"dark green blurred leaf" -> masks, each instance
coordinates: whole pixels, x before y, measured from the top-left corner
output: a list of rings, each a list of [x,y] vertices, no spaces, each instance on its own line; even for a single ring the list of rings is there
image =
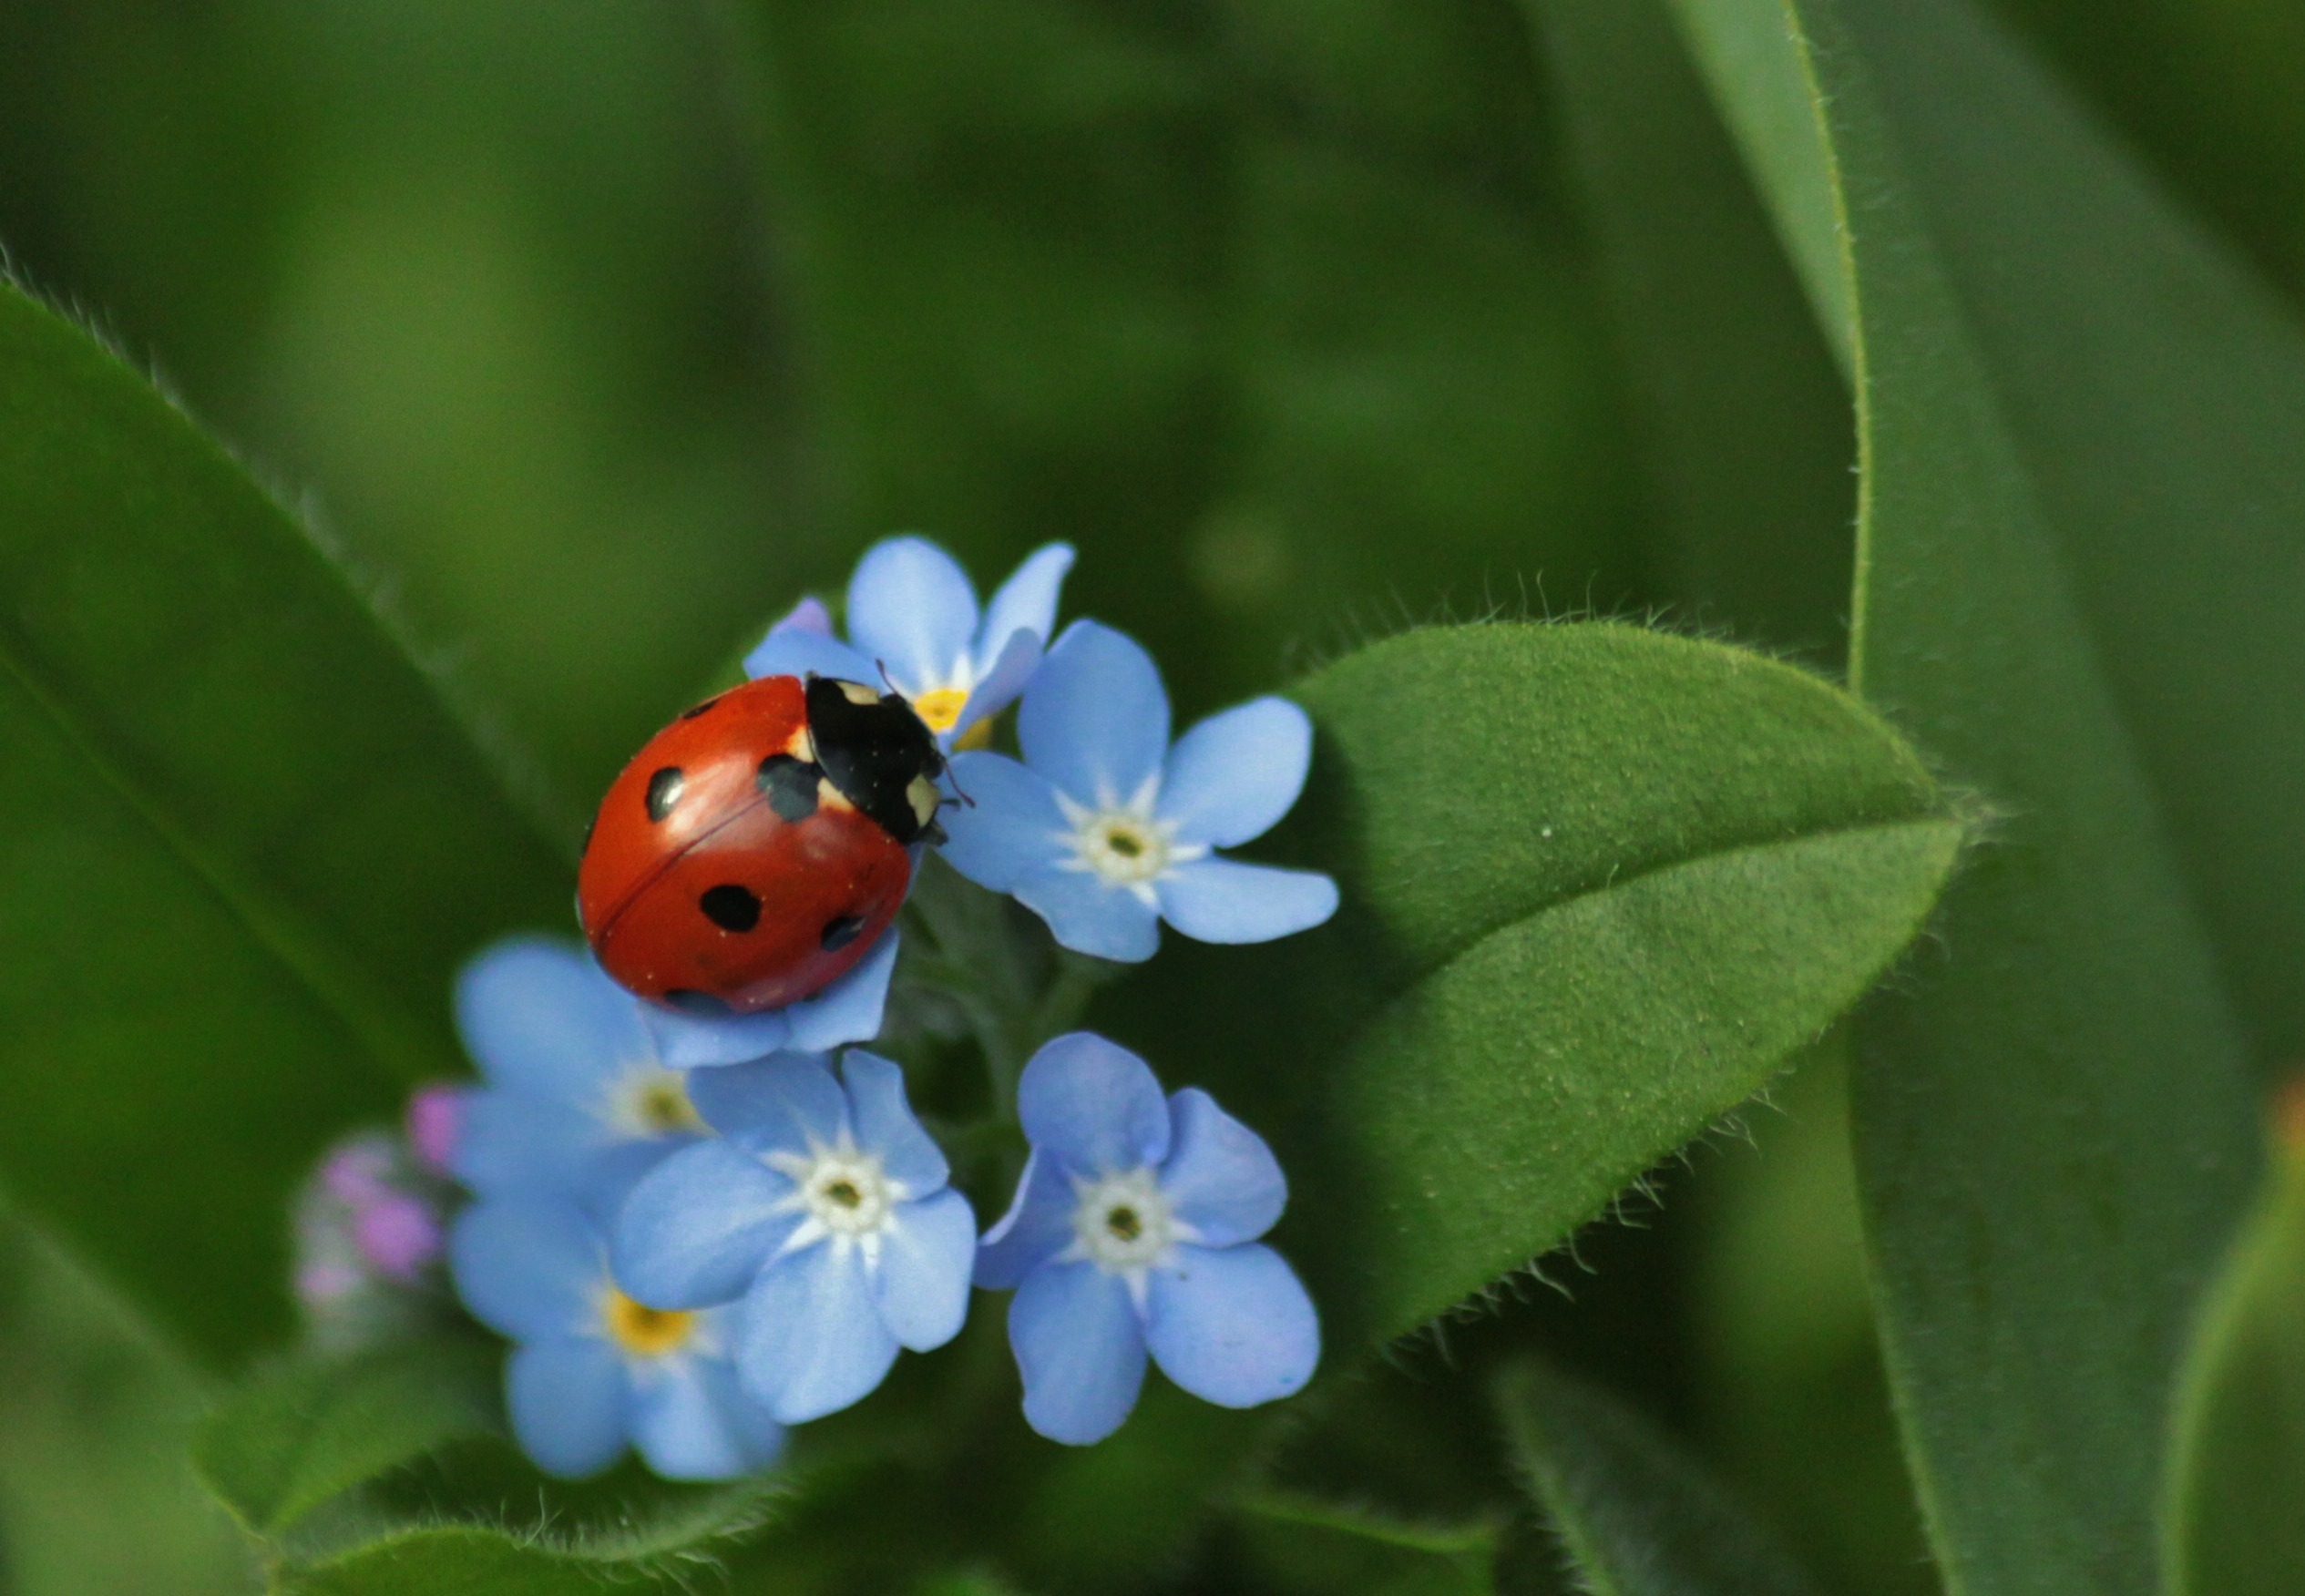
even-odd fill
[[[1261,0],[1178,6],[1040,0],[923,0],[898,7],[846,0],[751,0],[772,170],[835,520],[857,540],[911,525],[945,536],[985,579],[1036,540],[1062,536],[1083,547],[1069,603],[1131,629],[1156,651],[1188,705],[1268,683],[1286,647],[1397,615],[1490,609],[1619,604],[1636,578],[1625,542],[1625,470],[1587,289],[1539,148],[1540,107],[1511,0],[1342,7]]]
[[[1527,0],[1549,76],[1625,368],[1647,497],[1661,548],[1648,565],[1652,589],[1705,622],[1838,666],[1844,655],[1853,547],[1854,445],[1848,394],[1730,139],[1674,37],[1671,19],[1659,0]]]
[[[1551,1519],[1567,1554],[1592,1596],[1808,1596],[1814,1587],[1707,1474],[1649,1424],[1599,1391],[1533,1363],[1501,1382],[1500,1405],[1533,1494]]]
[[[1864,479],[1854,670],[1864,690],[2009,813],[1948,907],[1943,967],[1869,1019],[1857,1093],[1859,1150],[1890,1359],[1940,1557],[1956,1586],[1981,1591],[2150,1591],[2163,1557],[2165,1420],[2184,1332],[2246,1194],[2256,1156],[2233,995],[2266,1045],[2294,1048],[2305,1013],[2290,961],[2305,938],[2305,748],[2303,612],[2305,343],[2259,289],[2166,207],[2074,109],[1966,5],[1796,0],[1797,31],[1775,0],[1678,0],[1681,15],[1768,185],[1802,159],[1777,115],[1784,81],[1813,75],[1823,109],[1788,215],[1818,179],[1841,185],[1848,281],[1820,304],[1856,303]]]
[[[1942,1587],[1930,1559],[1882,1366],[1861,1229],[1848,1103],[1850,1027],[1841,1026],[1809,1054],[1790,1079],[1770,1090],[1768,1108],[1745,1114],[1753,1146],[1727,1146],[1702,1185],[1705,1250],[1697,1282],[1704,1376],[1700,1383],[1708,1453],[1736,1489],[1778,1528],[1824,1588],[1851,1596],[1937,1596]]]
[[[567,871],[503,798],[487,766],[337,570],[238,466],[108,352],[14,290],[0,286],[0,939],[12,952],[0,977],[0,1171],[21,1205],[60,1229],[211,1357],[239,1355],[279,1335],[287,1321],[286,1198],[325,1138],[362,1118],[390,1114],[405,1082],[459,1069],[445,1000],[455,963],[492,932],[566,914]]]
[[[1501,1540],[1501,1526],[1495,1522],[1424,1523],[1399,1519],[1372,1509],[1269,1491],[1243,1501],[1236,1512],[1236,1530],[1259,1576],[1260,1590],[1312,1596],[1348,1591],[1362,1596],[1489,1596],[1496,1589],[1493,1570]]]
[[[1748,1095],[1860,996],[1922,924],[1963,833],[1911,751],[1850,699],[1808,674],[1740,650],[1621,626],[1493,626],[1419,630],[1376,645],[1303,681],[1296,691],[1320,728],[1314,776],[1286,849],[1338,871],[1346,907],[1328,927],[1262,949],[1169,950],[1146,992],[1169,1028],[1152,1059],[1204,1082],[1280,1144],[1295,1192],[1281,1242],[1308,1267],[1337,1350],[1403,1334],[1557,1244],[1652,1164]]]
[[[346,1358],[287,1366],[254,1379],[204,1421],[193,1442],[193,1459],[204,1480],[252,1534],[276,1540],[303,1514],[338,1494],[455,1439],[490,1431],[500,1423],[497,1378],[502,1353],[474,1339],[443,1337],[399,1344]]]
[[[2193,1596],[2286,1596],[2305,1585],[2305,1139],[2295,1122],[2287,1127],[2293,1142],[2275,1163],[2270,1189],[2238,1242],[2205,1317],[2188,1388],[2177,1414],[2173,1535],[2180,1576],[2174,1589]]]

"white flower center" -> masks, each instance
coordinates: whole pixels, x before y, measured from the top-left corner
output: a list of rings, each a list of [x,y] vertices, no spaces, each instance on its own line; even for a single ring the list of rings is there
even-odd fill
[[[893,1225],[896,1207],[909,1194],[904,1183],[886,1175],[878,1154],[858,1150],[846,1132],[831,1146],[813,1141],[807,1153],[779,1152],[767,1155],[766,1163],[793,1181],[797,1190],[778,1206],[805,1215],[784,1246],[785,1252],[796,1251],[829,1237],[839,1246],[860,1245],[870,1254],[876,1253],[880,1235]]]
[[[1059,793],[1057,799],[1069,830],[1063,835],[1072,853],[1061,862],[1066,868],[1091,873],[1109,885],[1126,888],[1149,898],[1152,885],[1174,865],[1204,855],[1205,845],[1177,843],[1173,825],[1157,819],[1152,807],[1157,790],[1157,777],[1127,802],[1107,801],[1095,807],[1080,804]]]
[[[1074,1254],[1093,1263],[1105,1272],[1141,1278],[1142,1272],[1159,1263],[1176,1241],[1190,1239],[1189,1228],[1178,1223],[1152,1170],[1143,1169],[1075,1182]]]

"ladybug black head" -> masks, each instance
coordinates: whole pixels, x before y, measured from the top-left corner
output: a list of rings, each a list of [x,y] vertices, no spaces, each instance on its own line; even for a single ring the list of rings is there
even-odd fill
[[[886,829],[898,843],[907,845],[925,835],[931,841],[941,840],[934,820],[941,797],[935,784],[946,763],[929,731],[900,694],[878,692],[859,683],[811,675],[805,684],[806,709],[816,761],[833,787],[859,811]]]

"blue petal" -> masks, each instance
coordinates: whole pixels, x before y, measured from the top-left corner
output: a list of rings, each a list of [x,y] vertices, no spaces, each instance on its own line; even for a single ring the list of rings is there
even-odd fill
[[[1009,1337],[1023,1379],[1025,1417],[1034,1431],[1059,1442],[1083,1446],[1101,1439],[1118,1428],[1135,1405],[1147,1361],[1144,1338],[1124,1282],[1089,1264],[1050,1264],[1028,1275],[1010,1304]]]
[[[785,1053],[754,1062],[695,1072],[689,1079],[691,1100],[705,1121],[746,1152],[759,1158],[776,1151],[805,1153],[813,1147],[834,1145],[848,1124],[845,1098],[823,1060],[811,1054]]]
[[[942,740],[947,747],[979,721],[995,713],[1015,700],[1038,669],[1043,656],[1043,639],[1030,630],[1014,631],[989,661],[979,661],[979,673],[959,716]]]
[[[1187,1392],[1220,1406],[1243,1408],[1292,1395],[1307,1382],[1319,1358],[1320,1342],[1317,1317],[1309,1297],[1286,1262],[1268,1246],[1252,1243],[1228,1248],[1177,1247],[1174,1264],[1152,1273],[1145,1334],[1153,1357],[1164,1374]]]
[[[1008,1212],[980,1240],[975,1268],[974,1284],[986,1289],[1013,1289],[1034,1269],[1069,1245],[1075,1239],[1072,1220],[1075,1200],[1069,1179],[1053,1160],[1043,1160],[1037,1151],[1029,1157]]]
[[[1014,896],[1043,918],[1056,941],[1071,950],[1129,964],[1149,959],[1158,947],[1160,911],[1127,888],[1109,885],[1090,871],[1050,867],[1019,881],[1011,890]]]
[[[968,654],[978,623],[978,608],[973,587],[958,563],[940,547],[917,536],[885,539],[867,551],[852,576],[845,611],[852,646],[886,670],[898,690],[909,697],[952,681]]]
[[[1169,1110],[1154,1074],[1140,1057],[1096,1034],[1083,1031],[1058,1037],[1043,1046],[1027,1064],[1018,1081],[1018,1113],[1023,1129],[1035,1151],[1057,1161],[1069,1173],[1093,1176],[1159,1165],[1169,1151],[1171,1128]]]
[[[949,779],[956,791],[968,796],[959,805],[947,809],[941,817],[949,837],[940,849],[946,860],[970,880],[997,892],[1011,892],[1022,881],[1048,870],[1071,853],[1070,833],[1049,782],[1015,761],[993,752],[959,753],[952,762]]]
[[[803,598],[783,618],[772,625],[769,635],[789,631],[797,631],[828,637],[834,635],[835,629],[832,617],[825,604],[820,598],[811,596]]]
[[[791,1041],[790,1008],[739,1017],[713,1018],[692,1016],[635,998],[631,1000],[654,1038],[662,1064],[674,1069],[700,1069],[760,1059],[787,1047]]]
[[[507,1403],[514,1432],[523,1448],[544,1472],[564,1478],[583,1478],[604,1470],[625,1450],[627,1386],[622,1360],[605,1342],[595,1339],[552,1339],[517,1348],[507,1366]]]
[[[606,1284],[605,1245],[595,1226],[572,1203],[529,1197],[490,1197],[468,1205],[450,1227],[448,1252],[452,1275],[461,1298],[476,1317],[508,1338],[521,1340],[584,1335],[598,1328],[599,1295]]]
[[[630,1194],[615,1224],[611,1260],[616,1281],[636,1301],[661,1309],[696,1309],[743,1296],[761,1269],[799,1223],[799,1214],[777,1208],[794,1191],[792,1182],[725,1142],[705,1141],[659,1164]]]
[[[633,999],[579,951],[545,937],[515,937],[495,943],[466,963],[457,977],[455,1010],[462,1037],[490,1084],[585,1106],[595,1100],[603,1082],[634,1060],[652,1057],[651,1040],[638,1020]]]
[[[988,607],[975,652],[981,680],[988,664],[999,656],[1019,631],[1030,632],[1044,645],[1054,638],[1056,615],[1062,584],[1077,557],[1071,546],[1060,542],[1046,545],[1030,555],[994,594]]]
[[[899,936],[893,927],[884,932],[874,947],[855,965],[814,997],[790,1005],[783,1011],[791,1025],[791,1047],[801,1051],[824,1052],[849,1043],[872,1040],[879,1034],[899,947]]]
[[[976,1253],[975,1216],[960,1192],[947,1189],[924,1200],[899,1204],[891,1228],[882,1235],[879,1259],[872,1278],[873,1294],[885,1327],[903,1346],[925,1352],[952,1340],[965,1320]]]
[[[886,1376],[898,1351],[898,1344],[883,1323],[873,1299],[861,1254],[825,1242],[783,1256],[762,1274],[745,1301],[737,1363],[744,1386],[781,1423],[796,1424],[846,1407],[873,1390]]]
[[[1176,824],[1178,840],[1228,848],[1259,836],[1284,817],[1303,790],[1310,762],[1312,730],[1308,716],[1296,703],[1268,696],[1212,716],[1190,729],[1168,754],[1156,809],[1160,817]]]
[[[1283,1171],[1265,1141],[1197,1088],[1186,1088],[1170,1099],[1174,1135],[1173,1151],[1160,1171],[1160,1184],[1178,1218],[1194,1228],[1202,1243],[1217,1248],[1256,1239],[1271,1228],[1285,1209],[1288,1191]]]
[[[719,1480],[751,1473],[775,1460],[784,1448],[784,1431],[774,1419],[743,1393],[732,1366],[722,1360],[698,1356],[671,1356],[634,1366],[631,1376],[630,1428],[635,1445],[651,1468],[662,1478],[678,1480]]]
[[[1149,655],[1132,639],[1093,621],[1076,621],[1050,650],[1025,692],[1017,727],[1026,762],[1077,802],[1100,807],[1126,801],[1159,776],[1168,746],[1169,706],[1157,670]]]
[[[950,1169],[943,1153],[908,1107],[902,1069],[891,1061],[859,1049],[846,1053],[841,1069],[853,1127],[859,1149],[879,1155],[886,1173],[905,1184],[909,1198],[920,1199],[946,1186]]]
[[[484,1089],[466,1094],[463,1103],[463,1121],[452,1157],[453,1172],[466,1185],[481,1194],[526,1192],[570,1195],[582,1187],[592,1158],[612,1140],[612,1133],[599,1119],[562,1100],[497,1089]]]
[[[1339,899],[1334,880],[1322,873],[1251,864],[1213,857],[1174,866],[1156,882],[1161,916],[1183,935],[1209,944],[1262,943],[1325,923],[1335,912]]]
[[[748,679],[786,675],[804,678],[812,674],[877,685],[880,677],[869,658],[830,636],[804,629],[773,629],[743,662]]]

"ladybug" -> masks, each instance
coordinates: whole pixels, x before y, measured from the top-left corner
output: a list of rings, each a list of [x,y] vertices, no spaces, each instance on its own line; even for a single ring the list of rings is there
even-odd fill
[[[610,786],[588,837],[579,873],[579,912],[594,957],[615,980],[641,997],[695,1015],[750,1014],[816,994],[858,962],[896,915],[911,881],[913,844],[944,840],[936,820],[944,760],[927,729],[902,696],[835,678],[782,676],[757,679],[692,708],[647,743]]]

